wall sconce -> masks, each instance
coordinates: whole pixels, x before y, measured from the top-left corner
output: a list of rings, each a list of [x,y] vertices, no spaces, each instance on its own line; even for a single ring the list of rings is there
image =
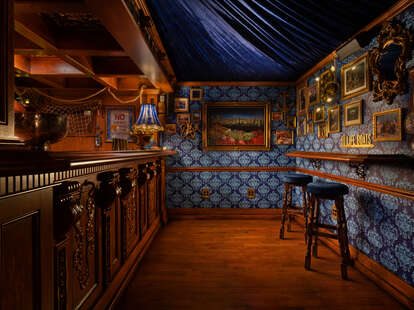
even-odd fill
[[[159,132],[165,130],[161,124],[157,114],[155,103],[151,99],[151,103],[148,103],[141,105],[140,113],[136,122],[132,127],[131,135],[136,137],[139,149],[146,149],[151,140],[151,137],[155,134]]]

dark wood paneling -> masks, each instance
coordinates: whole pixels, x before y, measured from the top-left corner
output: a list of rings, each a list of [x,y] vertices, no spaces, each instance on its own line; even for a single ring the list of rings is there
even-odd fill
[[[171,220],[179,220],[202,219],[268,219],[281,219],[282,214],[281,209],[227,209],[213,208],[209,209],[199,208],[185,208],[181,209],[169,208],[168,211],[168,215]]]

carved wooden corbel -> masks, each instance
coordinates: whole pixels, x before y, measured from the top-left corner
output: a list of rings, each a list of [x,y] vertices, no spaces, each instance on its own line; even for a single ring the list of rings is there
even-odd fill
[[[133,168],[122,168],[119,170],[120,178],[120,182],[121,192],[122,190],[121,196],[124,197],[130,193],[132,189],[136,187],[137,183],[136,185],[137,170]]]
[[[98,174],[97,180],[101,182],[97,195],[97,201],[99,206],[106,209],[112,204],[117,197],[121,195],[122,190],[119,184],[120,180],[120,174],[116,171],[108,171]]]
[[[140,187],[146,184],[146,183],[150,178],[150,176],[148,172],[147,165],[145,164],[141,165],[139,165],[138,170],[138,176],[137,181],[138,179],[138,184]]]

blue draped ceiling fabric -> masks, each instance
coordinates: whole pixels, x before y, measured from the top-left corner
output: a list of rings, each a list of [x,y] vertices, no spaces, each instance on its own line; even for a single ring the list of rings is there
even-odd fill
[[[364,0],[360,1],[326,0],[146,0],[179,81],[294,81],[355,33],[397,2],[389,0]]]

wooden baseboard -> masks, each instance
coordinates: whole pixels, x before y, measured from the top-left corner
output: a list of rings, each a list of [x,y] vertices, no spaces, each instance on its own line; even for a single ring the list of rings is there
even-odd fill
[[[393,297],[401,303],[410,309],[414,309],[414,288],[399,278],[394,274],[378,263],[361,252],[353,246],[349,245],[351,257],[354,261],[354,267]],[[338,241],[333,239],[323,238],[319,238],[317,239],[340,257],[340,251]],[[298,225],[299,225],[303,228],[304,224],[300,221],[296,221]],[[329,232],[325,229],[321,228],[319,230],[323,232]]]
[[[281,218],[281,209],[248,209],[232,208],[228,209],[214,208],[184,208],[180,209],[176,208],[169,208],[168,211],[168,216],[170,220],[175,220],[210,219],[221,219],[225,220],[230,219],[267,219],[272,220]]]

